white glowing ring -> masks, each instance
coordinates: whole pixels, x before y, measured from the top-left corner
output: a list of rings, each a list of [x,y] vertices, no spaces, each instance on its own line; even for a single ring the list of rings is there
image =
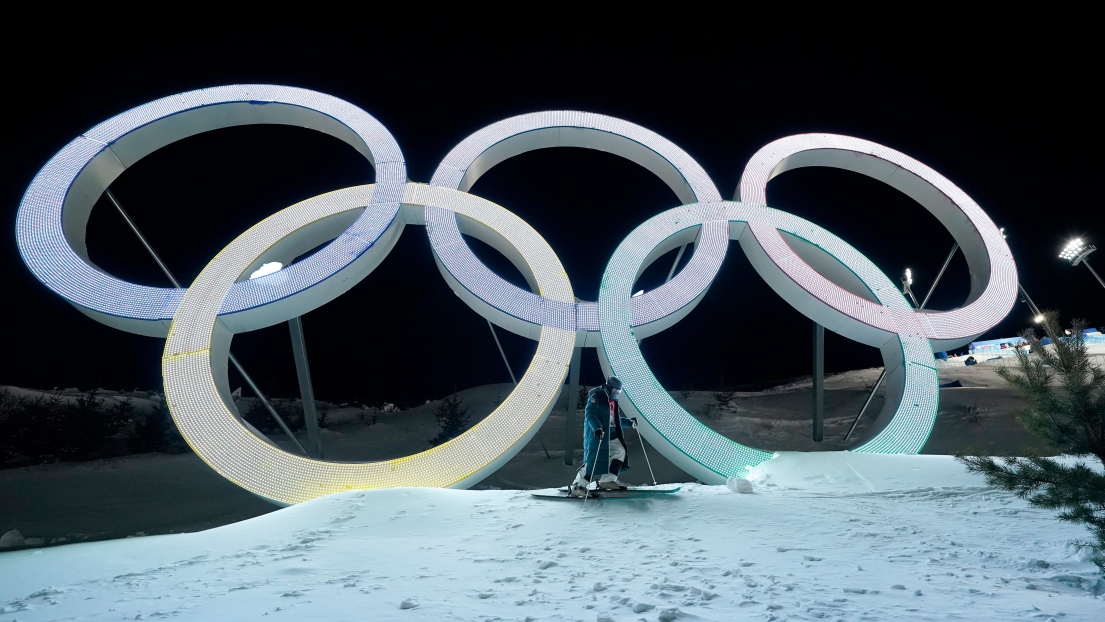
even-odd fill
[[[654,132],[624,120],[598,114],[574,111],[550,111],[517,116],[492,124],[470,135],[448,154],[432,176],[431,185],[467,191],[485,172],[506,159],[532,150],[555,147],[575,147],[595,149],[624,157],[655,173],[685,203],[720,200],[720,193],[700,165],[678,146]],[[515,262],[534,291],[528,292],[505,281],[477,259],[463,239],[455,217],[449,211],[428,209],[426,213],[427,233],[443,276],[468,305],[497,325],[523,336],[535,337],[543,325],[580,331],[579,345],[597,345],[598,320],[595,302],[561,302],[543,297],[522,264]],[[710,284],[706,268],[718,259],[704,254],[701,248],[716,248],[718,240],[695,240],[691,233],[678,243],[696,242],[691,258],[675,279],[631,301],[633,323],[642,337],[655,334],[677,322],[696,306]],[[512,258],[507,249],[497,249]]]
[[[963,191],[930,167],[902,153],[866,140],[831,134],[801,134],[777,140],[761,148],[746,165],[735,199],[751,204],[766,205],[766,186],[769,180],[785,171],[808,166],[823,166],[850,170],[884,182],[916,200],[945,225],[964,253],[971,275],[971,291],[964,306],[950,311],[916,313],[908,304],[884,306],[811,268],[809,259],[795,255],[777,230],[768,223],[759,223],[751,227],[756,241],[774,264],[784,271],[791,280],[817,300],[806,303],[838,310],[832,330],[861,341],[860,335],[872,331],[897,332],[919,319],[923,336],[929,339],[935,352],[964,345],[999,322],[1016,301],[1018,279],[1012,255],[999,230],[980,207]]]
[[[246,124],[281,124],[309,128],[329,134],[353,146],[375,167],[377,188],[374,201],[395,216],[406,175],[402,153],[392,136],[376,119],[356,106],[332,96],[300,88],[269,85],[231,85],[176,94],[133,108],[97,125],[62,148],[36,175],[23,197],[17,214],[16,239],[24,262],[41,282],[85,313],[107,325],[144,335],[163,336],[185,290],[136,285],[104,273],[88,261],[84,230],[93,205],[112,181],[141,158],[168,144],[205,131]],[[233,285],[220,313],[235,314],[244,325],[266,325],[266,315],[283,315],[302,302],[297,300],[302,292],[315,286],[334,287],[334,277],[356,260],[379,235],[378,222],[355,221],[326,247],[285,270],[279,287],[262,285],[248,279]],[[263,258],[285,263],[313,247],[296,245],[279,248],[283,255]],[[374,209],[375,218],[387,215]],[[265,309],[274,302],[280,309]]]
[[[623,379],[624,409],[642,419],[642,435],[674,464],[705,483],[722,483],[730,476],[745,476],[748,469],[771,457],[772,453],[741,445],[709,429],[676,403],[651,372],[645,362],[629,320],[632,288],[641,265],[660,247],[692,228],[722,231],[747,249],[756,242],[748,230],[761,226],[785,231],[794,245],[803,243],[833,250],[834,261],[856,274],[861,284],[878,302],[894,309],[908,306],[902,295],[868,259],[834,235],[801,218],[774,209],[733,202],[720,202],[680,206],[655,216],[633,231],[617,248],[604,273],[598,301],[602,342],[598,349],[604,371]],[[901,324],[899,333],[865,333],[860,341],[881,348],[886,368],[886,404],[874,427],[890,419],[876,436],[853,451],[880,453],[917,453],[930,435],[938,409],[938,386],[933,353],[920,332],[919,320]],[[771,288],[797,307],[795,289],[780,270],[772,273],[750,257]],[[829,321],[836,311],[802,309],[818,322]],[[710,267],[715,275],[720,262]]]
[[[177,426],[195,452],[222,476],[258,495],[282,504],[293,504],[335,492],[354,489],[412,486],[465,488],[480,480],[501,466],[532,438],[551,410],[566,375],[576,333],[552,327],[543,327],[536,355],[513,392],[489,416],[457,438],[416,455],[376,462],[344,463],[316,460],[284,452],[251,432],[233,412],[226,372],[227,356],[234,331],[219,315],[219,308],[233,286],[270,248],[318,222],[367,206],[365,215],[387,211],[371,202],[372,186],[362,186],[321,195],[294,205],[258,223],[221,251],[189,287],[174,316],[162,360],[166,397]],[[423,204],[451,210],[512,243],[531,268],[545,296],[553,300],[574,300],[571,287],[553,252],[524,221],[491,202],[464,193],[417,184],[407,184],[402,201],[416,213]],[[389,251],[404,224],[401,220],[365,253],[379,260]],[[316,308],[336,295],[313,294],[310,300]],[[277,278],[279,272],[257,280]]]

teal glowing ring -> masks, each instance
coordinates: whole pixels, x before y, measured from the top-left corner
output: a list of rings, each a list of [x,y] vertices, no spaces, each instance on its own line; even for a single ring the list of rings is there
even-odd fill
[[[743,476],[754,466],[772,457],[773,453],[741,445],[709,429],[676,403],[661,385],[644,360],[631,324],[629,303],[638,270],[653,250],[687,228],[703,227],[703,234],[725,228],[731,239],[740,240],[755,267],[776,292],[794,304],[800,288],[793,282],[763,254],[763,262],[749,250],[759,247],[751,229],[769,226],[817,246],[853,272],[881,305],[894,309],[910,308],[890,279],[864,256],[836,236],[804,219],[770,208],[733,202],[687,204],[656,215],[637,228],[620,244],[608,264],[601,283],[598,303],[601,343],[598,349],[604,372],[621,377],[625,399],[621,402],[627,412],[641,419],[643,436],[675,465],[706,483],[720,483],[730,476]],[[934,357],[916,313],[913,321],[899,326],[897,334],[873,330],[859,340],[882,349],[889,370],[900,371],[900,393],[886,395],[888,405],[896,405],[889,422],[878,435],[853,451],[875,453],[917,453],[930,436],[938,410],[938,387]]]

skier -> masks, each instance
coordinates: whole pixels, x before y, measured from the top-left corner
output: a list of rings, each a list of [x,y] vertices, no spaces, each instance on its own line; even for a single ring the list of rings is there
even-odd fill
[[[606,383],[589,390],[585,406],[583,439],[584,447],[584,463],[579,469],[569,489],[573,496],[586,496],[590,482],[597,480],[597,488],[601,490],[626,490],[627,486],[617,479],[618,475],[629,468],[623,428],[637,426],[636,418],[628,419],[619,414],[617,398],[623,384],[616,376],[611,376]]]

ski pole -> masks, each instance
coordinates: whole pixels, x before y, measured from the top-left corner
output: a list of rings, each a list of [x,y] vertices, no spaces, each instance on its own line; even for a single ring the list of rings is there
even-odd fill
[[[590,475],[592,479],[594,476],[595,469],[597,469],[597,464],[599,457],[601,447],[596,448],[596,454],[592,469]],[[585,491],[586,493],[584,500],[583,509],[586,507],[587,501],[590,497],[590,478],[588,481],[588,485]],[[596,431],[602,432],[601,427]],[[601,446],[602,435],[599,439]],[[597,483],[596,486],[597,489]]]
[[[645,445],[644,441],[637,424],[635,422],[633,428],[638,432],[639,439],[643,453],[650,471],[650,475],[653,480],[653,486],[658,485],[649,460],[645,449]]]

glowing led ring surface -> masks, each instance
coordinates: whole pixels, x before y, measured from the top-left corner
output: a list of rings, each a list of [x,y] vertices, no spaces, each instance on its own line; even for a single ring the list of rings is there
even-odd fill
[[[455,147],[437,167],[430,184],[467,191],[485,172],[506,159],[532,150],[555,147],[577,147],[594,149],[620,155],[646,168],[662,179],[683,203],[721,200],[717,188],[699,164],[678,146],[654,132],[618,118],[577,111],[549,111],[512,117],[478,130]],[[561,302],[545,299],[537,292],[528,292],[510,284],[486,267],[469,249],[451,212],[426,210],[427,234],[444,276],[473,308],[500,326],[524,336],[534,336],[542,325],[589,333],[599,329],[595,302]],[[631,301],[632,322],[645,334],[654,334],[674,323],[690,312],[709,286],[708,269],[717,259],[701,249],[718,247],[717,240],[697,240],[688,263],[672,281]],[[593,345],[598,341],[581,334],[580,344]]]
[[[624,408],[647,424],[640,427],[648,441],[680,468],[707,483],[723,483],[728,476],[744,476],[748,469],[771,457],[772,453],[740,445],[708,428],[678,405],[652,374],[644,360],[630,322],[629,300],[638,270],[654,248],[688,228],[701,226],[703,230],[720,230],[747,245],[754,226],[773,227],[816,245],[838,249],[835,259],[855,272],[881,304],[899,306],[907,303],[887,277],[857,251],[832,234],[803,219],[774,209],[732,202],[684,205],[653,217],[632,232],[615,251],[603,276],[598,303],[602,342],[598,350],[604,371],[623,379]],[[889,378],[886,405],[880,419],[890,419],[881,432],[854,451],[885,453],[916,453],[924,444],[932,430],[937,412],[938,389],[934,358],[917,321],[903,327],[903,332],[867,341],[882,349]],[[782,280],[773,277],[766,280],[779,294],[785,294]],[[823,309],[817,313],[818,320],[827,315]]]
[[[167,401],[179,429],[197,454],[223,476],[256,494],[282,504],[293,504],[342,490],[404,486],[467,487],[493,472],[527,443],[550,412],[565,377],[575,339],[575,332],[544,326],[535,356],[515,389],[493,413],[459,437],[421,453],[392,460],[361,463],[341,463],[316,460],[284,452],[247,430],[232,410],[225,365],[233,332],[218,316],[221,303],[239,277],[271,246],[320,220],[366,206],[365,215],[386,210],[372,203],[363,186],[321,195],[287,208],[254,226],[219,253],[187,291],[178,308],[166,344],[162,363]],[[465,193],[408,183],[402,201],[413,208],[429,205],[452,210],[490,229],[503,238],[518,241],[518,247],[545,295],[555,300],[574,300],[570,285],[553,253],[532,228],[499,206]],[[278,273],[257,280],[274,278]]]
[[[62,148],[36,175],[21,201],[16,224],[17,245],[26,264],[41,282],[88,315],[108,325],[139,334],[163,336],[185,290],[137,285],[108,275],[89,263],[84,238],[89,212],[104,190],[128,167],[160,147],[198,133],[226,127],[262,123],[293,125],[325,132],[353,146],[375,167],[377,187],[373,201],[394,216],[407,174],[402,154],[393,137],[375,118],[352,104],[328,95],[304,89],[269,85],[233,85],[193,91],[166,97],[126,111],[96,126]],[[325,248],[291,267],[284,275],[281,287],[262,287],[248,280],[233,284],[221,312],[239,314],[238,321],[250,324],[255,310],[279,300],[293,306],[298,303],[288,300],[338,274],[366,250],[379,233],[373,223],[357,221]],[[382,213],[372,210],[374,219]]]
[[[850,170],[884,182],[916,200],[944,224],[962,249],[971,273],[972,289],[964,306],[949,311],[923,312],[918,317],[923,335],[930,340],[935,351],[962,346],[1001,320],[1015,301],[1018,280],[1012,255],[999,230],[976,202],[950,181],[923,163],[890,148],[858,138],[829,134],[802,134],[779,139],[761,148],[746,165],[737,193],[737,199],[747,203],[767,205],[766,186],[770,179],[788,170],[812,166],[823,166]],[[869,297],[858,295],[824,276],[803,261],[793,261],[793,254],[776,229],[765,224],[752,227],[756,242],[788,277],[824,305],[839,311],[834,331],[864,341],[858,335],[872,328],[887,332],[896,332],[913,321],[914,311],[908,303],[883,306]]]

